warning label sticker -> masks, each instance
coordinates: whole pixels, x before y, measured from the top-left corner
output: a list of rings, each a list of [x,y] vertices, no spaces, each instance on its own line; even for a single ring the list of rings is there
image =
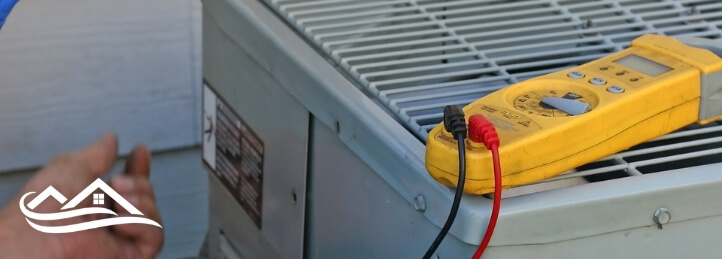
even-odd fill
[[[204,84],[203,101],[203,160],[253,220],[257,226],[261,229],[262,211],[262,200],[264,144],[260,139],[223,100],[219,98],[211,88]]]

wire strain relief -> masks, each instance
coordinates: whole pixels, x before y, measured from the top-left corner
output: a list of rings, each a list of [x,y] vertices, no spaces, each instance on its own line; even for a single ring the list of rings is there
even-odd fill
[[[469,133],[469,137],[473,142],[482,143],[490,150],[493,146],[499,146],[500,141],[497,133],[493,124],[486,118],[482,115],[472,115],[469,119],[468,129]]]
[[[455,139],[465,139],[467,135],[467,125],[465,119],[465,115],[461,107],[454,105],[447,105],[444,109],[443,123],[446,131],[452,134]]]

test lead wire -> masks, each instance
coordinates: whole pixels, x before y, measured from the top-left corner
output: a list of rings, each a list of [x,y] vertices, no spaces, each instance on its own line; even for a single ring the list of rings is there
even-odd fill
[[[458,143],[459,165],[459,176],[455,193],[451,209],[445,224],[444,225],[434,241],[428,249],[423,258],[428,259],[432,256],[447,234],[455,219],[458,211],[464,188],[466,168],[465,149],[465,141],[467,134],[467,126],[465,120],[465,116],[462,109],[458,106],[454,105],[449,105],[444,108],[444,124],[446,131],[451,133]]]
[[[469,139],[474,142],[482,143],[490,150],[492,154],[494,177],[494,193],[492,210],[489,222],[482,240],[476,251],[472,257],[472,259],[479,259],[486,249],[493,234],[498,218],[502,195],[502,182],[500,160],[498,147],[499,148],[500,142],[494,126],[488,119],[481,115],[472,115],[469,119]]]

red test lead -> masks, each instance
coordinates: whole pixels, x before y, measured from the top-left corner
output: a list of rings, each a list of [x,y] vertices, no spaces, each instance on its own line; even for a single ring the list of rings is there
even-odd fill
[[[492,153],[494,172],[494,179],[495,183],[494,188],[493,207],[488,226],[482,241],[472,258],[477,259],[481,257],[487,247],[495,228],[498,217],[500,207],[502,186],[501,179],[501,169],[498,149],[499,145],[499,139],[493,124],[488,119],[481,115],[472,115],[469,119],[468,127],[469,139],[474,142],[483,143]]]
[[[495,145],[498,147],[499,143],[499,139],[493,124],[482,115],[472,115],[469,119],[468,125],[469,137],[473,142],[482,143],[489,149],[491,150],[491,147]]]

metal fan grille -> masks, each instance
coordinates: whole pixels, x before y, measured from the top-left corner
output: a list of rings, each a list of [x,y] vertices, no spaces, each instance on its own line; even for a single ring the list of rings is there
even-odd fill
[[[433,0],[353,1],[299,1],[265,0],[268,5],[344,69],[366,91],[395,115],[399,121],[420,139],[425,139],[429,130],[441,121],[443,106],[450,104],[465,105],[494,91],[517,82],[591,61],[627,47],[631,40],[643,34],[653,33],[674,36],[693,36],[717,39],[722,31],[722,2],[705,0],[639,0],[617,1],[547,0],[525,1],[503,0],[490,1],[466,0],[455,1]],[[675,133],[599,161],[566,174],[560,178],[596,175],[633,175],[683,166],[722,162],[715,154],[722,153],[722,127],[716,125]]]

